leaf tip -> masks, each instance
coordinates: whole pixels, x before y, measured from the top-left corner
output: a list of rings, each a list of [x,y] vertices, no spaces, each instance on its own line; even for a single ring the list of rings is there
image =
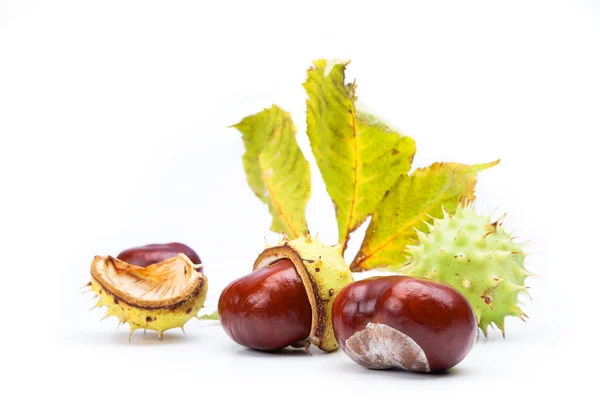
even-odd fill
[[[493,167],[499,164],[501,160],[502,159],[497,159],[497,160],[490,162],[477,165],[475,169],[476,169],[477,172],[481,172],[482,171]]]
[[[313,65],[309,67],[308,71],[311,72],[311,71],[320,70],[323,72],[323,77],[326,78],[335,66],[340,65],[344,69],[350,64],[351,60],[349,59],[340,59],[336,58],[334,59],[318,59],[313,61]]]

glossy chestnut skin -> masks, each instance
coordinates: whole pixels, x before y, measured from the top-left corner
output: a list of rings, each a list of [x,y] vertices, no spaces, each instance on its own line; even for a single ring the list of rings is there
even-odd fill
[[[312,318],[312,311],[305,288],[293,263],[288,259],[282,259],[272,264],[258,269],[249,274],[230,283],[221,294],[218,305],[218,312],[221,325],[229,336],[236,342],[247,347],[260,350],[277,350],[304,341],[310,334]]]
[[[180,253],[184,254],[195,264],[201,264],[201,260],[196,252],[188,246],[182,243],[172,242],[173,243],[159,244],[151,244],[132,248],[122,251],[117,257],[117,258],[130,264],[145,267],[152,264],[157,263],[176,256]]]
[[[386,276],[370,278],[355,282],[345,287],[335,300],[333,306],[333,326],[337,341],[347,354],[351,355],[346,347],[346,341],[356,333],[364,330],[368,323],[372,323],[371,327],[384,324],[409,337],[420,347],[428,363],[429,370],[420,372],[441,372],[453,367],[465,358],[471,349],[477,336],[477,320],[467,299],[459,292],[449,285],[427,279],[402,276]],[[362,364],[371,369],[370,363]]]

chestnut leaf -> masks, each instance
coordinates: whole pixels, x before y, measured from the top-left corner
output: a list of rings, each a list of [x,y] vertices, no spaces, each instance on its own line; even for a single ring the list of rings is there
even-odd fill
[[[360,249],[351,265],[353,271],[367,270],[375,268],[388,267],[389,270],[398,271],[407,260],[406,246],[418,241],[415,229],[428,232],[428,224],[435,218],[442,218],[444,207],[452,216],[461,200],[472,202],[475,198],[475,189],[477,173],[497,165],[500,160],[471,166],[453,163],[435,163],[426,168],[418,169],[408,176],[401,177],[385,196],[377,210],[373,215]]]
[[[219,320],[218,311],[215,311],[209,314],[205,314],[197,318],[200,320]]]
[[[242,133],[243,140],[246,151],[243,156],[243,163],[249,185],[257,197],[268,206],[272,218],[271,231],[284,234],[291,239],[298,237],[308,230],[305,215],[305,208],[311,193],[310,180],[310,167],[296,141],[296,128],[289,113],[275,105],[254,115],[248,116],[234,126]]]
[[[339,242],[344,244],[344,249],[351,233],[361,225],[369,215],[373,213],[386,193],[402,175],[409,172],[416,149],[415,142],[409,137],[394,131],[374,116],[360,110],[356,103],[356,83],[345,84],[345,70],[347,62],[330,62],[318,59],[308,71],[304,87],[308,95],[307,106],[307,132],[312,150],[329,194],[335,206],[339,238]]]

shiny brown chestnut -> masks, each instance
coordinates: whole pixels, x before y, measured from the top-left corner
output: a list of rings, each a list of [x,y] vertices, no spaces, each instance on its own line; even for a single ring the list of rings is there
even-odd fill
[[[345,287],[335,300],[333,306],[333,328],[337,341],[348,356],[362,366],[373,369],[399,368],[416,372],[440,372],[450,369],[464,359],[471,349],[475,341],[477,333],[477,323],[475,315],[467,299],[458,291],[446,284],[427,279],[402,276],[386,276],[370,278],[355,282]]]
[[[160,244],[152,244],[131,248],[123,251],[116,257],[119,259],[133,265],[144,267],[175,257],[180,253],[185,254],[193,264],[201,264],[201,260],[196,252],[188,246],[184,244],[176,242]],[[203,272],[201,266],[199,272]]]
[[[277,350],[288,346],[305,347],[304,341],[310,334],[312,318],[311,307],[305,287],[292,261],[288,259],[281,259],[272,264],[256,270],[251,273],[232,282],[224,290],[219,298],[218,312],[222,327],[235,342],[250,348],[262,350]]]
[[[222,327],[231,338],[238,343],[247,347],[263,350],[275,350],[289,346],[308,349],[313,345],[325,352],[335,352],[339,347],[334,334],[331,320],[333,301],[344,286],[353,281],[353,276],[342,255],[341,246],[330,246],[323,243],[318,238],[306,233],[292,240],[285,237],[274,246],[267,246],[254,261],[252,272],[228,285],[219,296],[218,312]]]

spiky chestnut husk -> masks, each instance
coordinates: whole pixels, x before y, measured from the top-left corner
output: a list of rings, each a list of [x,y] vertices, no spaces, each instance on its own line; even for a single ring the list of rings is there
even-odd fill
[[[99,299],[94,307],[107,307],[106,317],[116,316],[121,323],[128,323],[130,327],[130,338],[134,331],[138,329],[157,331],[160,340],[164,331],[178,327],[182,329],[187,321],[196,316],[204,304],[208,288],[207,277],[200,272],[200,265],[194,264],[185,254],[181,253],[175,257],[144,267],[136,266],[110,256],[95,256],[91,266],[91,279],[88,285]]]
[[[520,294],[529,294],[525,285],[525,279],[533,274],[525,269],[524,263],[526,255],[523,249],[523,244],[516,243],[511,236],[502,226],[502,219],[492,223],[489,215],[480,215],[473,208],[472,204],[465,204],[458,207],[454,215],[450,215],[445,210],[443,219],[435,219],[428,233],[417,231],[420,244],[407,247],[412,260],[399,271],[410,276],[431,278],[449,283],[467,297],[475,312],[479,327],[486,336],[490,325],[494,323],[504,333],[504,321],[506,316],[514,316],[523,319],[527,316],[518,305]]]
[[[281,259],[286,258],[292,261],[305,287],[312,310],[312,319],[310,335],[305,341],[307,348],[311,343],[324,351],[329,352],[337,350],[339,346],[335,337],[332,325],[332,310],[333,302],[339,293],[345,286],[353,281],[352,274],[342,255],[342,245],[328,246],[320,241],[317,236],[312,237],[307,234],[292,241],[285,238],[275,246],[266,248],[258,257],[254,264],[253,270],[267,266]]]

